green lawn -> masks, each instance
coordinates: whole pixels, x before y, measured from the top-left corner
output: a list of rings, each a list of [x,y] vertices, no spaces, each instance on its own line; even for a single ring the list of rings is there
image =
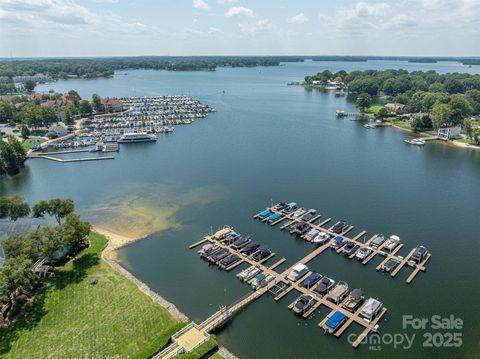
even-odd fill
[[[154,302],[127,279],[120,275],[101,259],[100,255],[107,242],[105,237],[92,233],[90,236],[91,246],[80,255],[78,259],[59,270],[47,282],[43,293],[37,295],[24,316],[17,322],[6,328],[0,329],[0,358],[147,358],[167,343],[169,336],[183,326],[170,315],[167,310]],[[99,282],[94,285],[89,283],[94,276]]]
[[[30,149],[29,144],[29,139],[25,139],[23,140],[22,141],[22,146],[27,152]],[[43,143],[47,141],[43,138],[40,137],[38,138],[40,143]]]
[[[373,105],[365,109],[365,113],[369,114],[373,114],[374,115],[378,114],[379,110],[385,106],[379,105]]]

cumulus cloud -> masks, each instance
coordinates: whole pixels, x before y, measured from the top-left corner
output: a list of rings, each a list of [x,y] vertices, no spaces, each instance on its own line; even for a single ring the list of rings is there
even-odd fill
[[[294,24],[303,24],[309,21],[309,19],[304,13],[300,13],[296,15],[289,18],[288,21],[289,23]]]
[[[239,2],[239,0],[217,0],[217,3],[222,4],[231,4]]]
[[[194,8],[201,10],[208,10],[210,9],[210,5],[203,0],[193,0],[193,4]]]
[[[242,32],[251,34],[259,32],[264,32],[270,30],[273,26],[271,22],[267,19],[262,19],[264,20],[259,20],[252,23],[243,23],[239,24],[239,26]]]
[[[253,10],[250,9],[242,6],[237,6],[239,7],[231,7],[225,14],[226,17],[252,17],[254,14]]]

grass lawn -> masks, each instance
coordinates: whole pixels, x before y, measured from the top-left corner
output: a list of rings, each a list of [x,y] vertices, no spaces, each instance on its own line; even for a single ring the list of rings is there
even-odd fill
[[[119,274],[100,258],[107,241],[103,236],[93,233],[90,236],[91,245],[73,262],[58,270],[46,283],[43,293],[37,295],[25,314],[15,323],[6,328],[0,328],[0,358],[147,358],[166,344],[171,334],[183,326],[162,307],[154,302],[131,282]],[[98,283],[93,285],[89,281],[94,277],[98,279]]]
[[[393,124],[399,127],[410,130],[412,129],[410,123],[403,121],[394,121]]]
[[[29,139],[24,139],[21,143],[23,148],[27,151],[30,149],[29,144]],[[40,143],[43,143],[47,141],[43,138],[39,138],[41,137],[38,138]]]
[[[379,105],[374,105],[365,109],[365,113],[369,114],[373,114],[374,115],[378,114],[379,110],[385,106]]]

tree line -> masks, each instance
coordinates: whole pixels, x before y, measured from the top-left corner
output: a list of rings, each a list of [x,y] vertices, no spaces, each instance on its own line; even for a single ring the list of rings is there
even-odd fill
[[[25,235],[13,234],[1,242],[6,258],[0,271],[0,302],[8,303],[15,307],[17,299],[15,294],[18,290],[30,292],[39,285],[39,278],[32,270],[33,265],[37,260],[42,258],[49,262],[54,262],[60,259],[59,252],[66,251],[75,253],[84,248],[88,245],[88,235],[92,226],[87,222],[82,221],[74,211],[74,205],[71,199],[56,198],[48,201],[42,200],[31,208],[19,195],[5,197],[0,197],[0,218],[6,218],[13,222],[20,218],[31,216],[35,218],[50,216],[55,219],[56,225],[40,227]]]

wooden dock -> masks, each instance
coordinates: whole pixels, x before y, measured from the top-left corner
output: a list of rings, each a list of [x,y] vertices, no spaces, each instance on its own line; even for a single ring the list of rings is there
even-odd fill
[[[378,236],[374,234],[368,241],[364,242],[360,241],[361,238],[366,236],[367,231],[363,230],[353,237],[351,238],[347,237],[347,234],[353,230],[355,226],[349,225],[341,234],[337,234],[334,236],[339,236],[350,242],[354,242],[361,248],[367,248],[372,251],[368,257],[361,262],[365,266],[378,255],[384,257],[381,263],[376,267],[378,271],[383,268],[383,266],[388,260],[393,259],[399,261],[400,265],[391,273],[393,278],[408,262],[410,257],[414,250],[413,249],[405,259],[397,253],[403,248],[404,244],[400,243],[391,253],[382,250],[386,244],[385,242],[377,248],[370,247],[370,243]],[[298,218],[293,218],[293,213],[286,214],[282,211],[277,211],[275,206],[267,208],[272,214],[277,213],[282,215],[282,220],[287,222],[281,226],[281,229],[285,229],[298,222],[302,222],[302,216]],[[321,217],[319,215],[306,222],[311,228],[322,232],[331,233],[331,227],[329,228],[324,227],[333,219],[328,218],[318,224],[313,224]],[[303,259],[308,261],[314,258],[325,250],[330,245],[325,245],[316,249]],[[418,273],[426,270],[421,264],[419,269],[418,266],[414,267],[414,271],[407,281],[408,284],[411,283]],[[343,252],[343,247],[335,251],[339,254]],[[356,256],[354,253],[347,258],[352,259]],[[258,217],[257,214],[254,218]]]
[[[302,317],[307,318],[318,309],[322,306],[329,308],[331,312],[339,311],[347,317],[347,320],[335,335],[339,338],[353,322],[364,328],[360,335],[364,337],[371,332],[376,330],[375,325],[387,311],[384,307],[373,323],[368,323],[359,317],[360,309],[353,313],[349,312],[342,307],[342,303],[337,304],[332,302],[325,297],[313,291],[314,287],[308,289],[301,286],[302,281],[313,272],[309,272],[295,281],[291,281],[286,278],[292,266],[280,273],[273,270],[285,261],[284,257],[269,267],[254,261],[250,256],[246,257],[241,255],[238,251],[224,244],[213,235],[205,237],[204,239],[189,246],[189,248],[193,248],[207,241],[224,248],[228,248],[232,254],[236,254],[242,258],[242,263],[248,263],[259,268],[264,274],[273,276],[274,280],[270,282],[267,286],[260,289],[255,292],[246,300],[250,302],[258,298],[265,293],[269,292],[274,288],[279,288],[275,295],[274,300],[279,301],[294,290],[304,295],[312,295],[315,299],[315,303],[307,312],[303,313]],[[317,248],[296,263],[307,263],[315,258],[331,246],[328,243]],[[292,309],[296,300],[288,305],[288,309]],[[328,317],[321,321],[320,325],[324,323]],[[354,347],[359,346],[358,342]],[[253,277],[250,281],[252,283]]]

